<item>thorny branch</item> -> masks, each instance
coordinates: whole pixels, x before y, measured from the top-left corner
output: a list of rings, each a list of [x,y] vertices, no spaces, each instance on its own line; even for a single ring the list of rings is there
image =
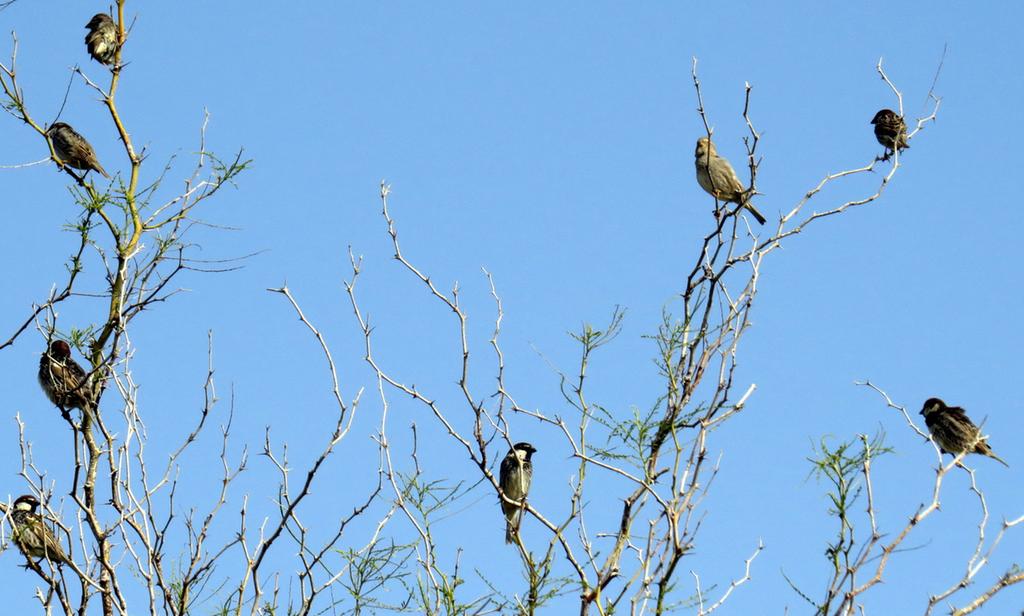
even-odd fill
[[[707,459],[715,429],[744,409],[757,387],[752,382],[735,391],[741,338],[748,328],[765,257],[816,221],[877,200],[900,166],[898,159],[893,162],[873,193],[840,203],[821,212],[805,213],[805,206],[827,184],[874,170],[880,161],[873,160],[863,167],[829,174],[780,217],[776,229],[762,237],[753,232],[738,209],[717,216],[713,230],[704,237],[682,291],[679,317],[667,312],[655,338],[666,387],[652,411],[625,420],[591,400],[587,394],[588,368],[596,351],[612,341],[620,330],[623,314],[618,310],[603,331],[587,326],[573,337],[581,346],[581,360],[573,378],[559,371],[563,398],[575,421],[520,405],[505,383],[505,358],[499,341],[504,310],[492,277],[484,270],[497,309],[490,344],[494,352],[495,391],[481,395],[470,390],[469,374],[478,363],[471,361],[467,315],[461,304],[457,283],[448,293],[404,254],[389,203],[390,186],[381,183],[381,211],[397,262],[454,316],[459,351],[457,380],[468,414],[462,414],[385,368],[373,344],[373,329],[355,294],[355,282],[361,271],[361,261],[351,256],[353,279],[346,286],[354,314],[365,339],[365,359],[377,378],[381,403],[387,408],[390,389],[421,403],[499,498],[504,498],[490,464],[514,441],[509,414],[531,418],[554,430],[578,464],[571,486],[567,513],[557,522],[527,501],[525,509],[549,534],[543,558],[535,558],[521,537],[517,542],[528,584],[523,600],[515,599],[516,610],[531,614],[539,607],[549,577],[551,550],[557,546],[580,594],[580,613],[611,613],[625,600],[633,613],[665,613],[679,604],[676,580],[681,560],[693,550],[703,520],[703,505],[721,465]],[[392,459],[388,456],[388,473],[397,502],[420,539],[424,575],[434,594],[428,611],[438,611],[452,591],[440,569],[429,532],[406,502]],[[613,528],[593,530],[589,503],[601,497],[587,490],[589,475],[596,473],[622,485],[621,514]],[[743,118],[750,136],[746,139],[751,187],[755,185],[760,137],[752,117],[753,87],[745,84]],[[707,134],[712,133],[694,61],[693,76],[699,113]],[[750,558],[744,578],[730,585],[706,610],[717,609],[749,575]],[[627,573],[625,554],[636,555]],[[939,101],[934,110],[918,127],[935,118]],[[497,439],[498,452],[488,448]]]
[[[865,514],[870,523],[871,534],[858,545],[853,537],[854,523],[845,511],[839,512],[844,534],[849,536],[842,551],[846,559],[830,580],[822,603],[815,603],[794,585],[794,589],[817,608],[817,613],[844,616],[861,613],[866,609],[863,597],[870,589],[882,582],[889,563],[922,521],[940,511],[942,489],[945,477],[956,468],[962,468],[968,475],[972,492],[977,497],[980,511],[975,548],[966,563],[964,575],[945,590],[930,596],[924,611],[925,616],[932,614],[935,608],[970,586],[990,561],[992,555],[1007,531],[1024,521],[1024,516],[1003,523],[995,537],[988,542],[989,512],[985,496],[978,485],[975,471],[963,465],[964,452],[944,464],[942,451],[914,421],[904,406],[895,403],[884,390],[869,381],[856,383],[870,388],[884,400],[887,407],[899,412],[910,430],[932,443],[936,458],[935,482],[929,488],[930,498],[920,504],[904,525],[895,534],[882,532],[877,523],[877,504],[874,497],[870,472],[872,458],[871,447],[878,448],[863,437],[864,449],[862,474],[867,496]],[[1020,582],[1018,572],[1015,568],[1000,577],[992,586],[963,608],[951,610],[953,614],[968,614],[1004,589]],[[841,498],[832,501],[853,504]],[[843,471],[837,476],[848,477]]]

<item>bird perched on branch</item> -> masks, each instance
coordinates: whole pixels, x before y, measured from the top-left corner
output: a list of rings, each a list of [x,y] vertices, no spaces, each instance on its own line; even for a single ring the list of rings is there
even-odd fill
[[[947,406],[945,402],[937,398],[930,398],[924,404],[920,414],[924,416],[925,422],[933,439],[943,453],[948,453],[955,456],[964,452],[981,454],[992,458],[1008,467],[1007,463],[995,454],[986,441],[981,438],[980,431],[967,416],[964,408]]]
[[[719,156],[713,143],[706,136],[697,140],[695,155],[695,162],[697,181],[703,189],[718,200],[735,203],[747,209],[762,226],[767,220],[749,201],[752,192],[743,186],[728,160]]]
[[[46,524],[42,516],[35,512],[40,503],[34,495],[22,495],[14,501],[10,518],[13,530],[12,539],[22,552],[30,559],[46,559],[52,563],[61,564],[70,562],[63,550],[60,542]]]
[[[45,394],[52,403],[61,409],[62,414],[66,417],[71,409],[78,408],[86,412],[91,408],[91,392],[86,371],[71,358],[71,348],[65,340],[54,340],[40,358],[38,380]]]
[[[532,468],[531,455],[537,451],[529,442],[518,442],[510,449],[500,466],[500,488],[506,497],[515,501],[525,501],[532,480]],[[506,543],[511,544],[518,534],[521,523],[522,509],[520,504],[507,502],[502,498],[501,504],[506,520]]]
[[[897,149],[902,150],[910,147],[907,140],[906,126],[903,117],[888,108],[878,111],[871,122],[874,126],[874,133],[878,142],[887,149],[884,159],[888,159],[892,152]]]
[[[118,32],[117,27],[111,16],[105,13],[100,13],[93,16],[89,23],[85,26],[88,30],[85,40],[89,54],[93,59],[102,64],[113,66],[118,48]]]
[[[110,177],[100,164],[91,145],[88,141],[67,124],[62,122],[56,122],[48,129],[46,133],[52,144],[54,151],[61,163],[75,169],[87,171],[95,170],[106,178]]]

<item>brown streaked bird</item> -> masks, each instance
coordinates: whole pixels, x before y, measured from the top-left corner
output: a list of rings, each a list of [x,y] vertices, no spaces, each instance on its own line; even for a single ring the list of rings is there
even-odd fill
[[[517,501],[524,501],[527,496],[532,478],[532,468],[531,455],[537,451],[529,442],[517,442],[508,452],[506,456],[501,462],[499,478],[501,490],[507,498]],[[508,544],[514,543],[521,525],[522,508],[519,504],[507,502],[501,498],[501,507],[506,519],[506,530],[505,539]]]
[[[714,144],[708,137],[703,137],[697,140],[695,155],[695,164],[697,180],[700,186],[708,193],[720,201],[735,203],[747,209],[760,225],[765,224],[766,218],[750,203],[751,191],[743,186],[728,160],[718,155]]]
[[[60,542],[48,526],[41,515],[35,512],[40,503],[34,495],[22,495],[14,501],[10,518],[12,525],[12,539],[26,557],[34,560],[43,559],[59,565],[70,561],[63,550]]]
[[[71,348],[65,340],[53,340],[48,349],[40,357],[38,379],[41,387],[49,400],[60,409],[65,418],[71,409],[78,408],[87,413],[91,407],[88,374],[80,365],[71,358]]]
[[[886,160],[890,155],[897,147],[900,151],[909,147],[905,122],[902,116],[889,109],[883,109],[878,111],[871,122],[874,126],[874,133],[878,142],[886,148]]]
[[[92,18],[86,26],[89,31],[85,37],[88,52],[93,59],[102,64],[113,66],[118,48],[118,32],[117,27],[111,16],[105,13],[97,13]]]
[[[92,147],[88,141],[67,124],[62,122],[56,122],[48,129],[46,133],[52,144],[55,153],[61,163],[75,169],[86,171],[95,170],[106,178],[110,177],[100,164]]]
[[[1008,467],[1007,463],[995,454],[986,441],[981,439],[980,430],[969,418],[962,407],[951,407],[939,398],[929,398],[924,404],[919,414],[924,415],[925,422],[933,439],[943,453],[948,453],[955,456],[965,452],[981,454],[994,459]]]

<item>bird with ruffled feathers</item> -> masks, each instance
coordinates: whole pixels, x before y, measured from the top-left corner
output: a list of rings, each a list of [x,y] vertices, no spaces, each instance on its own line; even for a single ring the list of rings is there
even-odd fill
[[[91,409],[91,391],[87,372],[72,358],[70,345],[64,340],[56,339],[51,342],[48,347],[41,355],[39,364],[38,379],[41,387],[49,400],[60,409],[66,418],[70,410],[77,408],[87,412]]]
[[[882,160],[887,160],[893,151],[909,148],[905,122],[902,116],[889,109],[882,109],[876,113],[871,122],[874,127],[874,133],[877,141],[887,149]]]
[[[85,26],[88,30],[85,40],[88,52],[94,60],[108,66],[113,66],[118,48],[118,32],[116,24],[109,14],[103,13],[97,13]]]
[[[948,453],[955,456],[964,453],[977,453],[994,459],[1008,467],[1009,465],[996,454],[980,434],[980,430],[970,419],[963,408],[949,406],[940,398],[929,398],[924,404],[920,412],[923,416],[932,438],[944,454]]]

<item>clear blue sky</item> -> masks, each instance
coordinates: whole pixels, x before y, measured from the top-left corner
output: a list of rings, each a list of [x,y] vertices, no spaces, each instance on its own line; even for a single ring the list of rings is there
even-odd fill
[[[566,334],[584,322],[603,324],[616,304],[629,308],[623,334],[593,363],[591,397],[621,415],[650,407],[661,391],[649,335],[681,287],[709,218],[710,202],[693,179],[693,143],[703,130],[689,73],[695,55],[719,151],[736,162],[743,156],[743,82],[754,86],[752,117],[763,134],[758,206],[770,219],[791,207],[827,173],[865,164],[880,151],[868,124],[876,110],[896,103],[874,68],[880,56],[905,97],[907,116],[920,115],[945,44],[949,48],[936,92],[944,98],[938,120],[915,139],[883,200],[813,227],[767,259],[752,324],[741,352],[740,385],[758,384],[746,412],[714,435],[711,453],[724,455],[695,553],[682,563],[705,581],[727,585],[761,538],[767,547],[722,614],[807,612],[782,571],[816,598],[827,573],[823,552],[835,526],[806,459],[819,438],[885,430],[897,453],[877,463],[875,480],[882,530],[893,533],[929,495],[935,456],[876,395],[852,383],[868,377],[916,412],[925,398],[938,395],[981,418],[1010,471],[987,459],[974,460],[994,519],[1022,514],[1019,373],[1021,274],[1015,248],[1024,215],[1016,193],[1024,84],[1015,65],[1023,55],[1017,6],[868,3],[720,4],[540,3],[510,7],[475,4],[212,3],[191,1],[129,3],[137,21],[125,53],[120,109],[137,144],[146,144],[148,179],[177,154],[168,191],[187,170],[205,107],[211,114],[207,147],[226,156],[241,145],[255,163],[233,188],[211,201],[202,218],[237,230],[199,230],[202,256],[216,260],[264,250],[237,273],[183,277],[189,291],[134,322],[135,368],[155,461],[173,446],[201,405],[207,331],[213,330],[221,422],[234,395],[233,455],[258,451],[267,425],[276,443],[289,442],[293,466],[302,470],[333,427],[330,387],[315,343],[272,288],[286,282],[331,343],[347,398],[368,387],[351,434],[316,487],[303,521],[325,528],[363,497],[352,467],[365,471],[380,410],[344,289],[348,246],[366,258],[359,291],[377,329],[377,351],[384,366],[445,402],[459,417],[454,321],[394,262],[376,197],[382,178],[393,184],[391,203],[406,254],[444,288],[458,280],[470,319],[477,392],[492,388],[488,345],[494,312],[481,266],[492,272],[505,304],[504,341],[509,384],[521,405],[568,416],[551,364],[571,372],[578,349]],[[60,227],[77,216],[64,175],[42,165],[0,173],[7,230],[0,254],[7,265],[0,316],[3,340],[62,277],[76,239]],[[960,472],[947,484],[942,511],[919,528],[867,601],[871,613],[914,613],[960,577],[973,545],[978,506]],[[52,121],[75,63],[97,79],[104,72],[84,54],[83,25],[104,5],[22,0],[0,14],[0,30],[19,33],[19,79],[37,119]],[[39,460],[65,494],[68,435],[34,381],[42,339],[31,333],[0,355],[5,391],[0,449],[1,495],[20,495],[15,413],[25,420]],[[437,527],[442,540],[466,546],[465,560],[493,574],[516,561],[502,541],[502,520],[493,496],[479,489]],[[565,511],[570,464],[558,433],[518,418],[513,433],[539,447],[533,503],[543,511]],[[475,482],[474,470],[421,409],[395,396],[390,425],[401,448],[411,421],[421,427],[429,476]],[[76,80],[62,118],[88,137],[110,173],[128,169],[106,114],[92,91]],[[217,459],[219,436],[212,430],[187,458],[181,503],[210,504],[212,479],[201,472]],[[0,122],[0,166],[43,159],[46,147],[27,127],[5,115]],[[274,493],[270,465],[254,455],[225,512],[235,512],[245,493],[256,508],[267,508]],[[1024,548],[1021,532],[1006,538],[972,596],[1002,573]],[[29,605],[29,593],[11,590],[33,579],[6,553],[0,565],[9,605]],[[101,303],[81,297],[62,309],[62,322],[85,325],[100,318]],[[863,192],[869,180],[819,194],[809,207],[820,210]],[[984,613],[1005,614],[1020,602],[1013,590]],[[618,510],[618,500],[593,492],[592,510]],[[530,545],[542,546],[540,525],[527,522]],[[223,540],[235,526],[226,517],[217,530]]]

